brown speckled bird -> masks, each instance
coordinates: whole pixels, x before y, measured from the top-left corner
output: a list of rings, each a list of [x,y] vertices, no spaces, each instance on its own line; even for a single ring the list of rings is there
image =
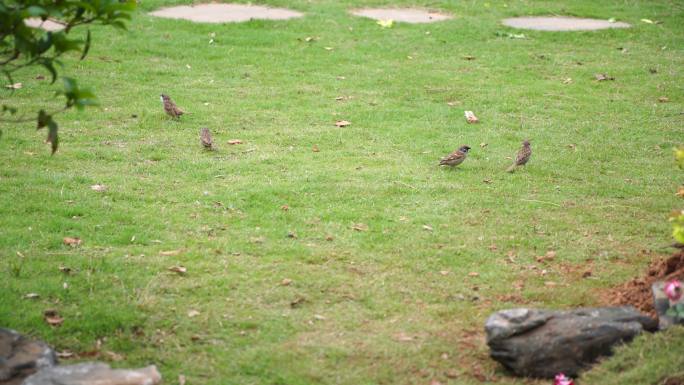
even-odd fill
[[[170,99],[169,95],[161,94],[161,101],[162,101],[165,113],[175,119],[179,119],[178,118],[185,113]]]
[[[441,159],[439,165],[456,166],[462,163],[466,159],[468,151],[470,150],[470,146],[464,145],[452,153],[445,157]]]
[[[509,172],[514,172],[517,167],[525,165],[529,160],[532,154],[529,140],[524,140],[521,148],[517,154],[515,161],[506,171]]]
[[[208,128],[201,128],[200,135],[200,140],[203,147],[208,150],[214,150],[212,137],[210,132]]]

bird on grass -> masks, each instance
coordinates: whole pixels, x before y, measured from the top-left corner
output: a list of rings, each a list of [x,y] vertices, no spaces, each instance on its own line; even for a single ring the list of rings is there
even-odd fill
[[[201,128],[200,135],[200,140],[203,147],[208,150],[214,150],[212,137],[210,132],[208,128]]]
[[[165,113],[175,119],[179,119],[178,118],[185,113],[170,99],[169,95],[161,94],[161,99],[164,109]]]
[[[439,165],[445,165],[453,167],[453,166],[457,166],[463,162],[466,158],[470,147],[465,144],[458,149],[453,152],[447,156],[441,159]]]
[[[529,160],[532,154],[529,140],[523,141],[521,149],[518,152],[515,161],[506,171],[509,172],[514,172],[517,168],[517,167],[525,165]]]

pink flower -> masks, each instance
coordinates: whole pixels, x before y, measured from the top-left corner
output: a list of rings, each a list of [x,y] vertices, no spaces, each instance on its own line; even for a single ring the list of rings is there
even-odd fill
[[[664,290],[665,293],[670,300],[674,302],[678,301],[682,296],[682,286],[681,282],[676,279],[666,283]]]
[[[572,379],[567,377],[562,373],[560,373],[555,376],[555,380],[554,385],[574,385],[574,383]]]

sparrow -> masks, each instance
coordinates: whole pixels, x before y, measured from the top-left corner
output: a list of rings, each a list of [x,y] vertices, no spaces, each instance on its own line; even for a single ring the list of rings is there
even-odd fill
[[[460,164],[466,159],[468,151],[470,150],[470,146],[464,145],[452,153],[445,157],[441,159],[439,165],[456,166]]]
[[[203,147],[208,150],[214,150],[212,137],[210,132],[208,128],[201,128],[200,135],[200,140]]]
[[[169,95],[161,94],[161,101],[162,101],[165,113],[173,118],[177,119],[185,113],[170,99]]]
[[[515,161],[506,171],[509,172],[513,172],[518,166],[522,166],[526,164],[529,160],[531,156],[531,149],[529,140],[523,141],[521,149],[518,152]]]

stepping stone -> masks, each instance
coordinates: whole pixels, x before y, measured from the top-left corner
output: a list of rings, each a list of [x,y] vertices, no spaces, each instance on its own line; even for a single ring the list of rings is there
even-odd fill
[[[65,25],[54,21],[48,20],[43,21],[39,18],[28,18],[23,21],[28,27],[35,28],[39,28],[51,32],[60,31],[65,29]]]
[[[108,364],[96,362],[62,366],[57,366],[43,369],[27,378],[21,385],[156,385],[161,383],[161,375],[154,365],[139,369],[111,369]]]
[[[365,17],[377,20],[392,20],[396,22],[417,23],[431,23],[451,19],[450,15],[413,8],[364,8],[350,11],[351,14],[362,17]]]
[[[607,20],[569,17],[552,17],[519,17],[503,19],[502,23],[507,26],[515,28],[548,31],[584,31],[617,28],[629,28],[630,24],[622,22],[611,22]]]
[[[0,328],[0,384],[15,385],[22,383],[23,379],[38,370],[54,366],[57,362],[57,358],[55,353],[46,343],[29,339],[12,330],[8,329]]]
[[[253,19],[280,20],[302,17],[304,14],[299,12],[281,8],[273,8],[261,6],[234,4],[223,4],[214,3],[210,4],[202,4],[194,6],[178,6],[165,8],[149,13],[154,16],[166,18],[191,20],[195,22],[212,23],[241,22],[248,21]]]

